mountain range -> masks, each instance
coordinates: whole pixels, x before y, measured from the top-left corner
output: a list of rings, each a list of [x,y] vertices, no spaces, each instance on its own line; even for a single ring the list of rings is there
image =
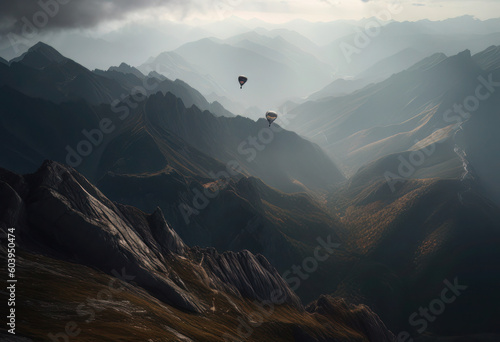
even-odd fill
[[[392,56],[353,80],[321,81],[328,86],[305,101],[298,101],[271,126],[263,119],[253,120],[229,112],[223,105],[208,100],[186,80],[170,80],[152,62],[137,68],[124,64],[92,72],[40,42],[19,58],[0,64],[2,78],[0,90],[0,181],[1,191],[0,228],[16,227],[21,251],[19,271],[28,287],[23,306],[31,326],[22,326],[23,335],[37,341],[65,329],[54,317],[77,321],[85,341],[102,336],[118,339],[127,335],[139,339],[218,340],[226,332],[236,341],[242,326],[256,325],[248,340],[345,341],[394,341],[408,333],[417,341],[449,341],[448,335],[467,340],[490,341],[498,337],[498,284],[500,209],[498,199],[498,91],[500,56],[496,45],[474,54],[467,50],[449,57],[443,53],[433,53],[409,66],[402,62],[393,69],[404,68],[389,76]],[[240,57],[249,49],[271,69],[295,64],[323,66],[317,55],[295,50],[280,34],[307,46],[304,38],[284,31],[263,30],[223,40],[205,39],[163,54],[176,76],[188,75],[201,82],[222,84],[224,59],[220,57],[217,72],[203,74],[214,60],[193,55],[201,47],[216,55],[224,51]],[[464,289],[435,320],[427,321],[424,335],[409,317],[439,297],[445,286]],[[114,301],[98,299],[87,310],[73,315],[78,304],[95,295],[126,266],[134,280],[120,283],[123,288]],[[258,324],[253,314],[274,290],[284,294],[284,301]],[[29,268],[44,282],[42,290],[30,284]],[[104,322],[128,322],[119,335]],[[461,115],[457,108],[473,107],[477,107]],[[411,56],[416,50],[408,49],[398,56]],[[327,251],[326,259],[316,257],[319,250]],[[128,324],[143,312],[138,324]],[[284,46],[291,59],[279,53]],[[146,93],[139,94],[136,87],[145,87]],[[86,319],[93,311],[99,319]],[[290,79],[306,77],[297,72]]]
[[[312,25],[300,21],[277,27],[263,25],[252,28],[250,24],[232,23],[240,28],[234,32],[242,32],[230,37],[219,38],[215,35],[186,43],[175,49],[149,59],[139,67],[140,71],[160,65],[166,77],[183,79],[206,96],[219,101],[233,112],[247,115],[255,119],[254,111],[246,113],[245,108],[256,107],[260,113],[280,107],[287,100],[301,103],[309,96],[316,100],[322,95],[343,94],[357,90],[371,83],[377,83],[410,67],[424,58],[438,52],[453,55],[467,49],[477,53],[500,41],[500,26],[496,20],[482,21],[466,16],[440,22],[428,21],[406,22],[382,22],[376,18],[370,18],[357,22],[337,22]],[[235,79],[225,77],[226,74],[244,74],[250,78],[244,93],[234,87]],[[365,25],[377,25],[379,31],[373,37],[366,34]],[[459,29],[459,25],[475,27],[466,34]],[[325,41],[317,39],[320,32],[326,37],[332,37]]]
[[[394,75],[382,82],[371,85],[347,95],[325,97],[298,105],[289,112],[292,117],[290,128],[320,144],[340,163],[347,174],[352,175],[365,165],[391,155],[393,160],[399,158],[398,153],[413,151],[414,161],[406,161],[408,172],[400,172],[398,163],[393,164],[396,168],[388,166],[381,176],[387,171],[399,178],[407,178],[418,174],[419,170],[434,167],[433,174],[450,177],[460,177],[465,172],[455,166],[462,164],[461,154],[454,153],[456,149],[465,152],[469,160],[486,156],[479,150],[494,149],[499,145],[495,141],[485,142],[484,137],[490,135],[487,131],[494,129],[498,116],[495,111],[498,106],[497,86],[500,75],[487,56],[496,51],[497,47],[492,47],[474,56],[467,50],[449,58],[442,54],[431,55],[404,71]],[[471,132],[474,123],[483,126],[484,131]],[[483,172],[484,166],[478,162],[474,166],[476,172]],[[492,179],[484,176],[485,186],[494,186]],[[435,152],[450,159],[432,158]],[[466,134],[468,141],[458,138]]]
[[[288,253],[292,260],[300,261],[306,250],[315,249],[315,237],[306,237],[305,232],[310,229],[326,239],[331,233],[335,236],[335,218],[330,216],[315,201],[316,193],[344,181],[343,175],[319,147],[277,126],[271,130],[263,119],[257,122],[241,117],[217,117],[210,112],[200,110],[196,105],[186,108],[182,100],[169,92],[164,95],[159,92],[137,103],[132,96],[114,106],[106,104],[93,105],[83,100],[69,101],[57,104],[45,100],[32,98],[5,86],[0,93],[4,106],[2,118],[2,165],[21,173],[33,172],[43,160],[50,159],[73,165],[101,187],[111,199],[127,204],[132,204],[149,213],[159,205],[175,225],[180,235],[191,244],[236,251],[247,249],[258,250],[280,266],[280,271],[291,265],[282,259],[283,253]],[[127,67],[121,66],[123,73],[115,69],[99,74],[113,74],[115,78],[136,78]],[[197,98],[198,92],[186,92],[185,97]],[[227,227],[235,225],[234,233],[228,234]],[[109,123],[106,130],[101,130],[103,120]],[[305,157],[302,161],[296,160],[297,152]],[[253,230],[248,237],[247,221]],[[137,186],[134,191],[121,191]],[[285,192],[305,192],[289,195]],[[254,179],[250,177],[258,177],[267,183]],[[238,210],[241,215],[230,215]],[[256,202],[262,196],[261,205]]]
[[[18,302],[19,312],[23,319],[18,328],[25,341],[51,340],[78,336],[79,340],[88,341],[107,338],[134,341],[149,339],[168,339],[218,341],[222,337],[227,340],[272,338],[276,341],[294,339],[298,341],[322,340],[331,341],[337,338],[352,338],[366,341],[375,339],[390,341],[393,336],[374,313],[364,306],[355,307],[326,296],[320,298],[312,305],[304,308],[298,298],[264,257],[246,251],[220,254],[214,249],[193,248],[187,247],[165,220],[160,209],[149,215],[133,207],[113,203],[75,170],[54,162],[45,162],[37,172],[22,177],[1,168],[0,172],[2,199],[7,203],[0,212],[2,233],[6,233],[7,227],[16,227],[17,243],[21,248],[16,265],[20,280],[25,284]],[[106,321],[122,322],[125,326],[118,331],[107,325]],[[69,321],[79,329],[68,330],[65,321]],[[37,286],[29,280],[35,277],[44,281]]]

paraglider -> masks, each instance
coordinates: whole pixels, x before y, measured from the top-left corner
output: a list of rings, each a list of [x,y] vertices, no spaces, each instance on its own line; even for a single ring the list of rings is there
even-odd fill
[[[267,113],[266,111],[266,118],[269,123],[269,127],[270,127],[272,123],[276,120],[278,116],[276,112],[272,111],[268,111]]]
[[[238,81],[240,85],[240,89],[242,89],[242,86],[247,82],[248,78],[244,76],[239,76],[238,79]]]

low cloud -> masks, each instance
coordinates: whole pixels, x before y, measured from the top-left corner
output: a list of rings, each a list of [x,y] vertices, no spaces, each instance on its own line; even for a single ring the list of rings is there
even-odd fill
[[[36,24],[40,22],[39,28],[44,30],[80,28],[92,28],[103,22],[125,19],[129,15],[153,9],[158,13],[170,11],[174,11],[184,15],[194,7],[193,0],[70,0],[18,0],[14,1],[0,1],[0,22],[5,24],[0,26],[0,34],[13,33],[19,33],[26,21]]]

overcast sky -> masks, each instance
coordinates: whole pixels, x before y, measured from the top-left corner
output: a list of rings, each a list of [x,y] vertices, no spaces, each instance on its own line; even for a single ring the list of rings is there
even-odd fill
[[[487,19],[500,16],[500,0],[403,0],[399,1],[387,0],[324,0],[252,1],[238,0],[242,4],[236,8],[235,15],[246,18],[257,17],[264,19],[273,19],[281,21],[300,17],[315,21],[328,21],[342,19],[359,19],[373,16],[374,12],[383,10],[395,3],[399,3],[403,8],[402,12],[394,16],[394,20],[403,21],[407,20],[412,21],[423,19],[440,20],[465,15],[472,15],[482,19]]]
[[[386,9],[392,3],[399,2],[404,11],[393,15],[393,19],[398,21],[423,19],[438,20],[465,15],[473,15],[480,19],[487,19],[497,16],[500,12],[500,0],[494,0],[360,0],[264,0],[260,1],[242,0],[79,0],[17,0],[15,1],[0,1],[0,33],[19,32],[27,19],[31,23],[38,24],[43,30],[77,28],[96,28],[115,27],[128,22],[142,19],[171,20],[194,23],[198,20],[220,20],[230,16],[236,16],[246,19],[257,18],[273,22],[281,22],[298,18],[314,21],[329,21],[343,19],[359,19],[372,16],[379,11]],[[40,3],[55,3],[55,1],[68,3],[47,7],[48,17],[40,13]]]

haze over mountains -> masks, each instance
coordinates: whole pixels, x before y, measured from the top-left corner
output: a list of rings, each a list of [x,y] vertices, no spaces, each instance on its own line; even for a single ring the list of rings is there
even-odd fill
[[[485,55],[495,54],[497,47],[492,47],[472,57],[469,49],[455,56],[447,57],[440,53],[423,60],[407,70],[397,74],[382,82],[345,96],[330,97],[308,102],[294,108],[290,114],[295,116],[290,127],[300,133],[320,143],[330,154],[344,165],[347,174],[353,174],[364,165],[386,156],[407,151],[420,151],[407,173],[411,176],[405,176],[397,164],[386,164],[386,171],[401,178],[438,176],[455,178],[468,172],[473,175],[484,174],[480,178],[485,188],[494,189],[491,193],[497,193],[498,180],[486,175],[493,169],[497,170],[495,162],[486,164],[498,150],[499,143],[491,130],[497,130],[499,99],[498,94],[500,74],[495,66],[491,66]],[[468,162],[475,158],[474,170],[456,167],[463,164],[462,155],[467,155]],[[441,153],[441,159],[432,158],[434,153]],[[473,127],[483,126],[481,133]]]
[[[318,23],[296,20],[286,24],[271,24],[257,20],[243,20],[232,16],[218,23],[194,27],[182,23],[153,27],[147,25],[131,24],[98,38],[94,38],[76,33],[59,37],[57,32],[43,39],[67,56],[90,68],[106,69],[111,65],[118,65],[123,62],[136,66],[146,66],[155,63],[153,70],[162,68],[165,76],[173,80],[179,77],[206,96],[213,94],[222,98],[226,97],[240,106],[231,107],[228,102],[222,104],[241,115],[248,107],[255,106],[265,111],[267,106],[278,108],[284,98],[305,97],[320,89],[337,78],[358,77],[365,79],[364,72],[387,59],[385,70],[379,70],[365,81],[380,81],[394,73],[401,71],[420,59],[437,52],[453,55],[467,49],[477,53],[492,45],[497,45],[500,38],[500,22],[497,18],[483,21],[468,16],[441,21],[385,22],[374,17],[356,21],[338,21]],[[244,98],[230,86],[232,79],[224,77],[218,65],[225,65],[227,71],[237,68],[239,73],[254,74],[253,81],[248,83],[250,95]],[[16,45],[16,52],[6,45],[0,56],[9,59],[16,57],[20,51],[26,51],[30,46]],[[359,36],[366,31],[364,26],[374,24],[383,26],[374,34]],[[256,89],[263,87],[271,93],[264,96],[258,94]],[[303,74],[302,78],[289,82],[294,73]],[[272,77],[265,71],[273,67],[277,68]],[[399,62],[389,63],[391,57]],[[229,58],[223,64],[220,58]],[[253,64],[245,63],[250,58]],[[261,78],[261,83],[254,83]],[[98,55],[91,51],[99,51]]]
[[[260,28],[222,40],[214,38],[205,38],[195,42],[185,44],[177,49],[149,60],[141,67],[161,65],[167,70],[166,76],[191,80],[190,84],[201,91],[205,96],[217,95],[223,98],[222,103],[230,109],[243,114],[245,109],[254,106],[264,110],[268,107],[276,108],[289,98],[296,101],[319,90],[339,78],[358,79],[353,90],[357,90],[370,83],[380,81],[411,66],[423,58],[438,52],[450,55],[469,49],[474,52],[479,52],[500,41],[500,24],[496,19],[483,22],[466,16],[441,22],[421,21],[417,22],[389,23],[380,28],[377,34],[372,38],[365,33],[363,28],[366,23],[379,23],[375,18],[355,23],[343,23],[349,27],[349,32],[324,44],[319,44],[310,40],[318,34],[300,28],[300,25],[292,29],[272,29]],[[232,80],[224,77],[225,72],[235,70],[249,75],[248,93],[244,98],[231,85]],[[324,36],[329,36],[340,23],[325,24],[315,26],[316,30],[324,29]],[[466,35],[455,27],[461,25],[475,27]],[[214,80],[222,89],[209,86]],[[234,106],[225,97],[244,106]],[[271,67],[275,69],[271,77],[268,71]],[[260,81],[252,86],[252,78]],[[265,94],[259,93],[259,89],[266,89]],[[278,66],[273,63],[273,59],[280,62]],[[183,67],[172,68],[173,63]],[[294,77],[294,82],[290,82],[290,77]],[[177,74],[172,73],[172,69],[176,70]],[[252,116],[252,111],[246,114]]]
[[[167,159],[162,163],[144,153],[161,155],[162,146],[151,147],[158,144],[158,138],[178,139],[223,163],[233,162],[238,171],[253,174],[286,191],[290,191],[293,183],[296,191],[304,186],[317,189],[343,181],[343,177],[333,164],[320,149],[296,135],[279,128],[258,132],[263,123],[239,117],[228,121],[224,117],[215,118],[209,110],[221,113],[229,117],[233,115],[214,103],[210,104],[196,91],[181,81],[160,80],[154,77],[146,78],[137,71],[123,66],[109,70],[92,72],[60,55],[48,46],[40,42],[18,60],[3,68],[3,84],[7,93],[3,103],[10,116],[4,118],[6,126],[5,136],[14,132],[19,135],[10,138],[10,149],[15,150],[24,142],[38,135],[43,140],[55,133],[47,130],[33,134],[40,124],[51,124],[34,111],[55,115],[52,123],[60,125],[60,118],[69,118],[74,107],[82,111],[79,122],[69,119],[65,125],[70,149],[65,147],[51,156],[39,154],[38,161],[48,157],[62,161],[81,160],[82,167],[88,170],[94,179],[98,179],[105,172],[118,169],[117,161],[123,171],[134,167],[136,173],[163,171],[172,161]],[[96,152],[106,154],[106,149],[123,148],[103,137],[104,132],[98,132],[87,129],[85,134],[80,133],[91,123],[97,127],[102,119],[112,120],[119,126],[111,135],[123,144],[123,135],[130,134],[137,136],[135,146],[127,139],[126,161],[121,161],[121,154],[114,150],[111,159],[102,157],[93,163],[72,152],[79,149],[79,139],[96,140]],[[216,174],[227,169],[223,165],[218,169],[213,168],[216,161],[212,160],[196,170],[179,162],[180,167],[189,169],[192,173],[209,177],[209,172]],[[36,151],[41,141],[34,141],[25,154],[16,153],[16,158],[24,160],[23,171],[28,169],[30,158],[26,155]],[[314,168],[304,168],[293,159],[292,151],[302,153],[308,156]],[[20,82],[20,76],[27,73],[39,73],[40,84],[36,84],[36,77],[30,76],[30,82]],[[77,87],[82,100],[88,101],[83,107],[67,89]],[[139,85],[151,85],[147,93],[133,92]],[[64,101],[56,112],[52,109],[54,104],[43,100]],[[92,81],[74,85],[75,79],[85,78]],[[25,125],[22,131],[14,131],[8,127]],[[44,100],[24,98],[27,94]],[[177,142],[175,149],[185,152]],[[61,72],[60,68],[66,71],[67,64],[71,67],[70,71]],[[170,138],[170,132],[176,132],[176,138]],[[134,158],[144,159],[144,165],[140,162]],[[21,110],[19,103],[27,107]],[[272,142],[271,148],[265,147]],[[287,172],[289,177],[282,177]],[[188,155],[181,158],[192,158]]]
[[[353,42],[352,30],[362,22],[309,23],[297,21],[282,26],[231,19],[218,26],[208,26],[132,65],[124,59],[90,70],[41,41],[18,57],[0,63],[0,228],[17,227],[20,250],[19,273],[27,284],[29,268],[45,280],[43,289],[52,296],[50,300],[30,284],[21,302],[31,326],[19,323],[20,333],[32,340],[46,340],[49,333],[65,330],[53,317],[78,321],[84,341],[102,336],[165,339],[218,341],[224,332],[241,337],[241,322],[254,327],[248,341],[395,341],[407,332],[417,341],[448,341],[450,336],[467,340],[489,341],[498,338],[500,268],[500,200],[498,127],[500,123],[500,21],[464,17],[438,22],[390,22],[350,63],[339,49],[342,42]],[[100,301],[99,320],[89,322],[73,312],[72,303],[81,301],[112,279],[125,264],[134,277],[113,302]],[[420,308],[430,306],[447,286],[464,290],[433,319],[414,324]],[[258,325],[253,314],[260,303],[272,301],[273,290],[283,294],[283,299]],[[262,113],[279,108],[279,118],[270,128]],[[120,321],[129,326],[118,334],[103,323]],[[250,78],[241,91],[235,78],[242,73]],[[146,312],[139,325],[127,324]],[[107,38],[119,42],[120,31]],[[231,25],[236,35],[223,34]],[[140,31],[130,41],[139,42]]]

